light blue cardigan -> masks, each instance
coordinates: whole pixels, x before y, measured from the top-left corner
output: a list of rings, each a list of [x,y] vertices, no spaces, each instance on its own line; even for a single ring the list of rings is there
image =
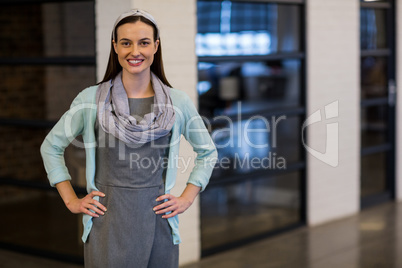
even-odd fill
[[[66,112],[48,134],[41,146],[41,153],[50,184],[54,187],[57,183],[71,179],[64,161],[64,149],[72,142],[76,145],[85,148],[86,156],[86,179],[87,185],[86,187],[88,194],[94,190],[98,190],[95,185],[95,164],[96,140],[94,126],[96,118],[97,106],[95,101],[96,91],[99,86],[92,86],[80,92],[71,105],[70,109]],[[175,184],[177,170],[179,163],[179,147],[182,134],[192,146],[197,155],[195,159],[195,165],[187,182],[200,187],[202,192],[207,185],[217,158],[217,152],[213,142],[203,122],[191,100],[184,92],[175,89],[171,89],[171,96],[173,104],[175,108],[175,121],[172,131],[166,177],[165,193],[169,193]],[[181,241],[178,228],[178,215],[168,219],[172,232],[174,244],[179,244]],[[83,217],[84,231],[82,237],[83,242],[85,243],[92,227],[92,217],[84,213]],[[82,135],[84,144],[82,144],[75,139],[78,135]]]

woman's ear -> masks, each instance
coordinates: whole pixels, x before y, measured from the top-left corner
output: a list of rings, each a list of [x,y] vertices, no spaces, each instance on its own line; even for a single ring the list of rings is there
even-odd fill
[[[160,40],[159,39],[155,41],[155,50],[154,54],[158,51],[158,47],[159,47]]]
[[[115,41],[113,40],[112,39],[112,43],[115,53],[118,54],[117,51],[117,45]]]

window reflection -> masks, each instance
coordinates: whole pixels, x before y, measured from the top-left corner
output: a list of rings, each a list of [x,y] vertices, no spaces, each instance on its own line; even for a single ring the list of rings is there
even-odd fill
[[[0,147],[1,156],[0,167],[0,178],[11,178],[30,181],[38,181],[47,183],[46,174],[44,170],[42,161],[39,150],[41,144],[46,135],[46,131],[41,129],[31,129],[27,128],[22,131],[21,128],[2,126],[0,129],[0,140],[1,138]]]
[[[68,213],[66,208],[57,191],[47,192],[10,186],[2,186],[0,198],[0,208],[5,220],[2,221],[0,231],[1,243],[5,243],[21,247],[35,249],[36,252],[44,250],[51,253],[75,256],[83,256],[83,244],[80,237],[82,222],[82,217],[77,214]]]
[[[386,39],[387,39],[386,32],[386,10],[380,9],[376,9],[362,8],[360,14],[360,26],[361,36],[360,34],[361,40],[361,49],[379,49],[386,48],[387,44]]]
[[[388,134],[388,106],[369,106],[371,107],[361,108],[361,142],[362,148],[381,145],[388,142],[387,134]]]
[[[386,57],[363,57],[361,60],[361,99],[379,98],[387,96],[387,74],[388,70],[387,65],[388,63]]]
[[[198,33],[196,37],[196,52],[198,56],[225,56],[248,55],[266,55],[271,53],[295,51],[299,51],[299,36],[297,24],[300,19],[298,6],[292,6],[262,3],[243,3],[228,1],[219,2],[215,1],[198,1]]]
[[[387,156],[386,152],[381,152],[383,153],[379,153],[362,157],[361,160],[361,196],[363,197],[386,191],[387,187],[386,182],[386,170]]]
[[[389,2],[389,0],[360,0],[360,2]]]
[[[0,66],[0,78],[2,82],[0,105],[0,117],[8,121],[0,127],[0,178],[7,184],[0,187],[0,203],[2,214],[8,221],[3,221],[0,233],[0,243],[22,249],[31,249],[35,252],[58,254],[74,257],[82,257],[83,245],[80,237],[82,232],[81,216],[67,213],[65,206],[56,191],[45,191],[41,188],[49,184],[40,154],[40,146],[49,130],[41,122],[58,120],[69,107],[74,97],[85,87],[95,83],[95,65],[80,64],[81,59],[95,59],[95,26],[93,1],[8,1],[1,6],[0,13],[2,21],[0,25],[0,41],[0,58],[14,63]],[[85,187],[85,151],[74,146],[66,148],[65,157],[66,164],[73,179],[73,186]],[[16,185],[25,184],[25,186],[7,186],[11,183]],[[64,65],[67,58],[72,64]],[[47,64],[49,59],[56,64]],[[41,190],[32,189],[37,187]]]
[[[297,223],[300,219],[299,212],[300,207],[299,182],[299,173],[291,173],[284,175],[280,175],[269,177],[261,177],[245,180],[222,186],[209,186],[207,191],[203,192],[201,196],[201,208],[203,212],[203,217],[201,218],[202,238],[202,249],[206,250],[243,239],[255,236],[286,226]]]
[[[283,61],[257,62],[242,62],[199,63],[199,81],[198,85],[200,113],[204,116],[212,131],[211,135],[217,147],[220,161],[213,174],[214,179],[224,175],[247,173],[262,169],[286,169],[287,165],[296,161],[300,161],[299,149],[300,135],[299,131],[300,121],[297,117],[287,117],[279,114],[274,116],[265,115],[271,111],[300,106],[300,60],[285,60]],[[258,161],[256,165],[251,165],[249,161]]]
[[[211,183],[201,196],[202,248],[204,252],[288,226],[300,222],[300,187],[301,171],[290,172],[287,166],[304,161],[300,152],[300,132],[301,118],[298,111],[292,116],[285,116],[286,112],[300,110],[302,104],[301,95],[302,86],[301,75],[302,60],[296,59],[265,60],[261,55],[279,54],[283,52],[298,52],[301,48],[300,43],[301,5],[230,1],[198,1],[198,33],[196,37],[196,52],[199,57],[197,90],[199,95],[199,111],[208,127],[218,151],[219,158],[211,177]]]
[[[213,180],[219,180],[227,175],[245,174],[254,172],[260,170],[285,171],[289,165],[301,160],[300,155],[300,121],[298,117],[274,116],[268,118],[256,115],[247,120],[237,121],[228,121],[228,124],[220,125],[212,130],[211,136],[218,150],[219,159],[213,173]]]
[[[85,2],[46,3],[36,4],[3,5],[0,10],[0,16],[3,20],[0,24],[0,40],[7,40],[7,42],[0,42],[0,57],[53,57],[76,56],[95,56],[95,31],[93,2]]]
[[[199,95],[200,112],[203,116],[210,117],[221,115],[235,115],[238,111],[236,102],[241,101],[241,113],[254,113],[258,114],[267,110],[288,107],[297,107],[300,103],[300,60],[284,60],[282,61],[258,62],[242,62],[199,63],[198,91]]]
[[[2,107],[0,111],[0,117],[6,117],[18,119],[35,119],[58,120],[69,107],[77,94],[86,87],[95,83],[95,66],[60,66],[38,65],[2,65],[0,68],[0,78],[4,86],[0,103]],[[20,79],[22,74],[24,79]]]

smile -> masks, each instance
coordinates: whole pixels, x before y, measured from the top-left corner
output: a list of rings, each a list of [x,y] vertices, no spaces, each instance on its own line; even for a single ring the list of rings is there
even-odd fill
[[[141,64],[144,60],[140,59],[142,60],[128,60],[129,64],[133,66],[137,66]]]

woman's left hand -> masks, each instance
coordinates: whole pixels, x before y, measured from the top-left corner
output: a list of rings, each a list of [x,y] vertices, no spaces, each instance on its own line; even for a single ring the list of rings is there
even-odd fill
[[[164,218],[168,218],[173,217],[184,212],[185,211],[191,206],[192,202],[184,197],[181,196],[179,197],[174,196],[170,194],[160,195],[156,200],[157,201],[161,201],[166,199],[168,200],[163,203],[158,205],[153,208],[156,214],[165,214],[167,212],[171,212],[170,214],[164,215],[161,217]]]

